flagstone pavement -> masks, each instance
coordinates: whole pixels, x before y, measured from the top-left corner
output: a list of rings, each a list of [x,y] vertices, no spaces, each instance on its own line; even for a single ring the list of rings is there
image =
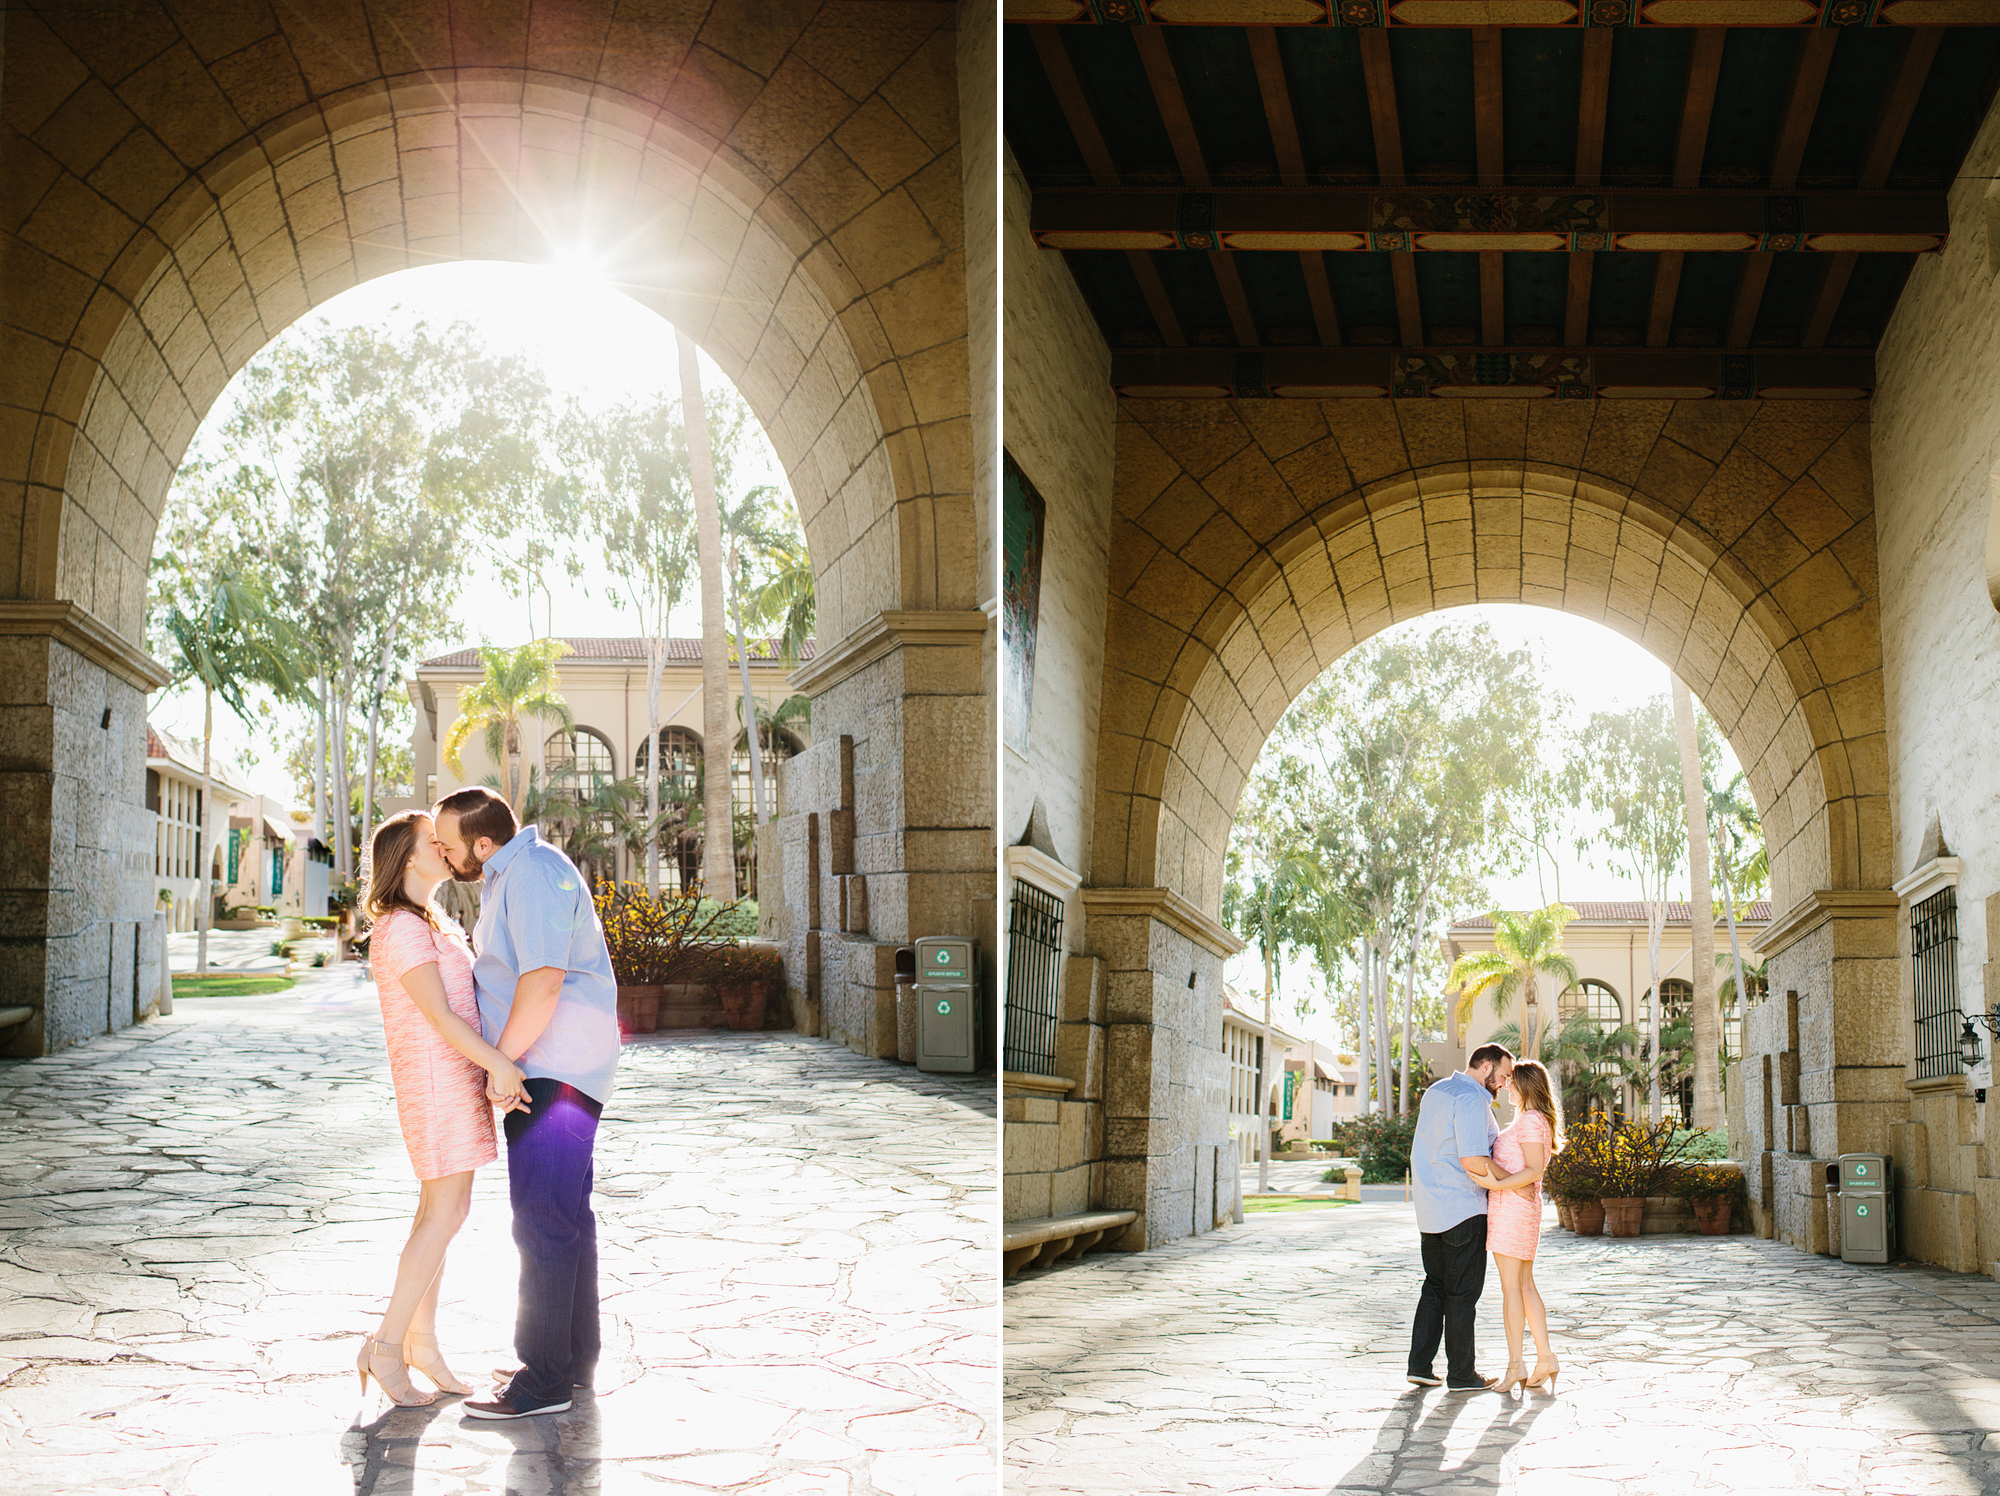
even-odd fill
[[[0,1064],[0,1486],[11,1496],[273,1496],[648,1493],[990,1493],[995,1487],[994,1114],[992,1078],[927,1076],[792,1034],[676,1033],[630,1044],[601,1134],[596,1165],[607,1347],[597,1390],[567,1414],[502,1425],[461,1419],[455,1399],[408,1411],[355,1388],[353,1354],[384,1303],[417,1194],[395,1121],[374,990],[353,967],[313,974],[291,993],[179,1001],[176,1014],[45,1059]],[[439,1332],[456,1371],[484,1391],[490,1368],[509,1364],[516,1260],[508,1229],[504,1156],[476,1182],[473,1215],[446,1264]]]
[[[1932,1496],[2000,1492],[2000,1332],[2000,1282],[1917,1267],[1854,1267],[1749,1237],[1577,1238],[1547,1219],[1536,1269],[1564,1368],[1553,1395],[1449,1394],[1404,1383],[1410,1318],[1421,1276],[1413,1208],[1396,1200],[1264,1217],[1142,1254],[1098,1254],[1017,1280],[1006,1288],[1006,1489],[1010,1496],[1370,1492],[1439,1496],[1678,1496],[1701,1492]],[[1479,1368],[1497,1375],[1505,1362],[1498,1279],[1490,1269],[1480,1307]]]

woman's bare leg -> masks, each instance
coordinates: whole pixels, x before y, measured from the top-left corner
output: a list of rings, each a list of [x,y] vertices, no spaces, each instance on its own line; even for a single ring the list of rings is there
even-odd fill
[[[1526,1265],[1523,1260],[1495,1252],[1494,1258],[1501,1280],[1503,1292],[1503,1319],[1508,1356],[1509,1373],[1524,1366],[1522,1355],[1525,1312],[1523,1293],[1523,1270]]]
[[[1558,1364],[1548,1329],[1545,1305],[1533,1275],[1533,1262],[1529,1260],[1521,1263],[1520,1277],[1526,1321],[1537,1347],[1537,1372],[1555,1368]]]
[[[419,1203],[408,1239],[401,1255],[394,1291],[377,1333],[377,1341],[399,1345],[412,1327],[428,1333],[434,1330],[437,1288],[448,1245],[469,1215],[473,1170],[421,1182]]]

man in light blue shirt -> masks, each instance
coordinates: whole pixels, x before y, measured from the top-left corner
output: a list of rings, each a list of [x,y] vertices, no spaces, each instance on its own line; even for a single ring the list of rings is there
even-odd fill
[[[587,881],[567,856],[518,822],[508,801],[488,788],[471,787],[446,796],[435,809],[435,836],[456,878],[485,883],[474,938],[474,976],[483,1036],[524,1072],[527,1103],[509,1105],[505,1119],[513,1232],[522,1259],[515,1345],[522,1362],[495,1400],[465,1403],[469,1417],[511,1419],[568,1410],[574,1386],[591,1386],[601,1343],[597,1283],[596,1221],[590,1207],[596,1127],[612,1090],[619,1053],[615,977]]]
[[[1428,1087],[1422,1097],[1411,1152],[1411,1173],[1425,1278],[1414,1322],[1407,1379],[1418,1386],[1437,1386],[1433,1361],[1441,1338],[1446,1349],[1448,1391],[1480,1391],[1495,1384],[1474,1369],[1476,1310],[1485,1276],[1487,1193],[1480,1181],[1492,1177],[1491,1148],[1499,1129],[1492,1113],[1493,1098],[1508,1084],[1514,1056],[1504,1046],[1489,1044],[1472,1051],[1466,1069]]]

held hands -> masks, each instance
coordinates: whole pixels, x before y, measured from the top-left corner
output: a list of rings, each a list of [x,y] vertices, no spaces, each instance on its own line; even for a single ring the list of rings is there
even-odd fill
[[[500,1108],[503,1114],[517,1110],[526,1113],[531,1111],[525,1089],[525,1076],[518,1066],[503,1059],[488,1067],[486,1094],[489,1101]]]

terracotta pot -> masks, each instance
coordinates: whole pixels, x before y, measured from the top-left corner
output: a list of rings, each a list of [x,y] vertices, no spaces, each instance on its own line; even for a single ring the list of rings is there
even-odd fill
[[[1612,1237],[1638,1237],[1641,1233],[1646,1202],[1644,1197],[1607,1198],[1602,1202],[1605,1220],[1605,1234]]]
[[[1575,1202],[1571,1204],[1571,1229],[1581,1236],[1598,1236],[1603,1234],[1606,1215],[1605,1202],[1597,1200]]]
[[[622,1038],[629,1039],[634,1033],[651,1033],[656,1031],[661,997],[663,989],[657,985],[620,985],[617,989],[617,1015]]]
[[[718,987],[725,1023],[731,1030],[752,1031],[762,1029],[768,1000],[768,988],[765,983],[734,983]]]
[[[1557,1199],[1556,1206],[1559,1225],[1565,1229],[1574,1229],[1571,1203],[1565,1200]]]
[[[1697,1228],[1700,1234],[1713,1235],[1725,1235],[1729,1233],[1734,1202],[1728,1195],[1691,1201]]]

